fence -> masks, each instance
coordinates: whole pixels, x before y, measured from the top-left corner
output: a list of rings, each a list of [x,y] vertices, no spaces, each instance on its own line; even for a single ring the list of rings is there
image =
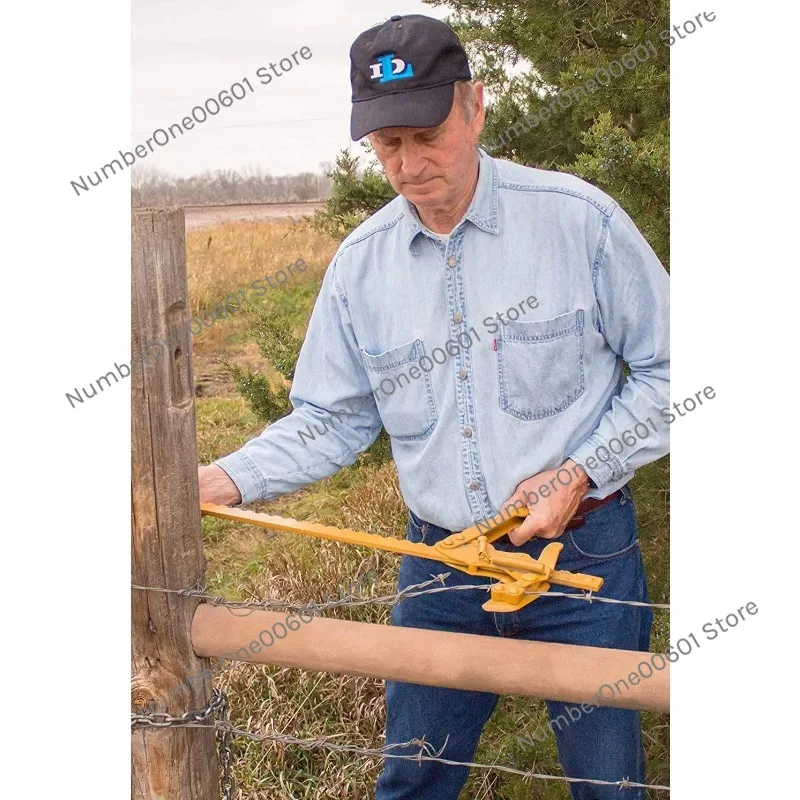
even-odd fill
[[[279,601],[232,602],[206,593],[199,499],[191,344],[186,330],[189,313],[182,209],[135,210],[132,222],[132,682],[132,797],[136,800],[215,800],[232,797],[230,737],[241,736],[258,741],[275,741],[301,748],[343,750],[363,758],[397,758],[455,764],[423,739],[374,749],[343,744],[338,737],[299,739],[287,733],[256,734],[228,722],[226,698],[213,688],[209,658],[245,652],[239,660],[434,685],[640,709],[668,710],[668,667],[618,697],[598,697],[597,687],[633,673],[647,654],[323,619],[302,627],[267,648],[256,647],[258,632],[281,621],[277,610],[302,607]],[[520,775],[526,779],[669,790],[668,786],[634,783],[625,778],[609,781],[541,774],[500,765],[470,763],[465,766]],[[370,602],[395,603],[415,593],[482,589],[490,587],[423,585],[396,595],[376,599],[342,598],[325,607]],[[541,602],[629,602],[624,600],[547,591]],[[168,353],[143,361],[143,344],[157,340],[177,342]],[[418,746],[417,755],[400,755],[391,750]],[[234,615],[234,609],[248,608],[247,616]],[[409,651],[425,655],[422,659],[407,658]]]

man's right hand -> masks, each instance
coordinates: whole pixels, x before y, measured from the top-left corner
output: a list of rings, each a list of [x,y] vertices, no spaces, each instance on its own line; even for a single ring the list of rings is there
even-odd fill
[[[222,468],[214,464],[204,466],[199,466],[198,471],[200,498],[201,503],[205,502],[228,506],[237,504],[242,501],[241,495],[235,483]]]

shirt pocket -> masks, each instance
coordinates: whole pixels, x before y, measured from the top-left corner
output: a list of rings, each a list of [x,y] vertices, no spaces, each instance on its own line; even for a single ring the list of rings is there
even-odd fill
[[[376,355],[360,349],[370,383],[384,427],[392,438],[400,440],[416,440],[426,438],[433,430],[437,422],[437,416],[431,379],[429,373],[420,368],[418,362],[425,355],[423,342],[419,338]]]
[[[584,393],[583,353],[584,349],[584,311],[579,309],[548,319],[524,322],[508,321],[498,332],[497,344],[500,402],[501,410],[521,420],[536,420],[562,413]]]

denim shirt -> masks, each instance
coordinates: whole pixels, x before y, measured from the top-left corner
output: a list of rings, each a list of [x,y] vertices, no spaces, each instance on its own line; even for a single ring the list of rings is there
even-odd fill
[[[588,496],[605,497],[628,482],[636,469],[668,452],[668,427],[659,411],[669,403],[669,322],[668,275],[627,214],[608,195],[572,175],[530,168],[494,158],[480,149],[479,178],[470,208],[445,244],[421,224],[414,206],[399,195],[345,238],[326,272],[299,357],[289,398],[294,409],[236,452],[217,461],[238,486],[244,503],[274,498],[331,475],[354,461],[386,427],[405,503],[419,518],[449,530],[460,530],[495,515],[522,480],[572,459],[583,467],[597,486]]]

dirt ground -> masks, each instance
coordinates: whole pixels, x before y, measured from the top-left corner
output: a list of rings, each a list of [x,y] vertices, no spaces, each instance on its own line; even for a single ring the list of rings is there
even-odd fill
[[[323,202],[301,203],[248,204],[240,205],[210,206],[188,206],[184,207],[185,215],[185,228],[187,232],[226,222],[272,220],[291,218],[299,218],[312,215],[314,211],[324,206]]]

